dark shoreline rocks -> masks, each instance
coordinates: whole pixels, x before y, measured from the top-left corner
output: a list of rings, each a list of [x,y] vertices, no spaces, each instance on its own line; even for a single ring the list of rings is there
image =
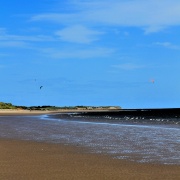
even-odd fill
[[[51,117],[59,119],[74,120],[81,121],[98,122],[117,123],[121,123],[142,124],[163,124],[180,125],[180,109],[178,108],[172,109],[126,109],[111,111],[94,111],[90,112],[90,111],[85,112],[65,113],[61,113],[53,115],[50,115]]]
[[[155,118],[180,118],[180,108],[168,108],[166,109],[125,109],[113,111],[109,111],[95,112],[84,112],[80,113],[81,115],[88,116],[103,116],[108,115],[113,117],[118,116],[118,117],[121,116],[138,117]]]

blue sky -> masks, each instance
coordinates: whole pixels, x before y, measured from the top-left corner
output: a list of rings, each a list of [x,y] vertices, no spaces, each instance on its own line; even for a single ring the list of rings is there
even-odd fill
[[[86,105],[98,106],[101,105],[116,105],[125,108],[159,108],[180,107],[180,84],[179,80],[180,74],[180,0],[85,0],[33,0],[29,1],[19,0],[1,0],[0,5],[1,9],[0,14],[0,101],[6,102],[10,102],[16,105],[24,105],[28,106],[37,105],[52,105],[63,106]],[[42,89],[38,88],[43,85]]]

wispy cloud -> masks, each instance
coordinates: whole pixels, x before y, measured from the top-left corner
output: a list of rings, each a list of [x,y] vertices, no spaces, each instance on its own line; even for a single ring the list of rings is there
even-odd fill
[[[111,55],[111,54],[115,52],[115,50],[114,49],[102,48],[85,48],[73,49],[69,48],[61,50],[60,49],[50,48],[44,48],[40,50],[43,54],[52,58],[61,59],[71,58],[75,59],[77,58],[81,59],[103,57],[107,57]]]
[[[3,29],[0,29],[0,40],[3,41],[9,41],[7,40],[14,41],[54,41],[55,39],[49,36],[40,35],[36,35],[32,36],[31,34],[31,36],[25,35],[27,36],[19,35],[15,35],[9,34],[4,30],[6,29],[1,30]]]
[[[74,13],[47,13],[35,15],[30,20],[37,21],[43,21],[41,20],[51,21],[63,24],[83,24],[88,22],[93,25],[99,25],[120,26],[139,27],[145,30],[145,33],[157,32],[167,27],[180,25],[180,1],[176,0],[145,0],[147,1],[137,0],[119,1],[111,0],[113,1],[107,0],[102,1],[100,0],[91,0],[93,1],[85,0],[86,1],[78,0],[70,0],[71,4],[74,8]]]
[[[97,32],[99,31],[92,30],[84,26],[80,25],[77,25],[69,27],[63,29],[56,32],[56,36],[57,35],[59,36],[61,40],[70,42],[81,43],[90,43],[94,41],[98,40],[98,39],[97,35],[104,34],[101,32]]]
[[[20,41],[4,41],[0,42],[0,47],[14,47],[23,48],[27,48],[29,46],[28,43],[27,43]]]
[[[71,13],[69,14],[51,13],[45,13],[43,14],[38,14],[31,17],[30,21],[48,21],[57,23],[66,24],[67,22],[70,23],[74,24],[74,23],[76,19],[76,23],[78,22],[82,22],[82,17],[80,17],[80,14]]]
[[[142,65],[139,65],[131,63],[123,63],[125,64],[112,65],[113,69],[114,68],[125,70],[131,70],[143,68],[146,66]]]
[[[0,28],[0,47],[5,48],[28,48],[36,51],[40,51],[43,55],[53,58],[61,59],[72,58],[81,58],[79,59],[87,58],[102,57],[106,57],[110,55],[116,51],[112,48],[108,48],[99,46],[94,47],[81,45],[82,44],[88,44],[94,41],[98,40],[98,35],[103,34],[103,32],[97,31],[87,27],[80,25],[74,25],[76,26],[67,27],[61,30],[54,32],[48,32],[52,34],[52,36],[36,35],[30,35],[32,36],[24,35],[16,35],[7,33],[6,29],[4,28]],[[62,41],[64,41],[74,43],[79,43],[80,45],[75,47],[74,46],[73,44],[68,46],[68,48],[64,47]],[[51,48],[49,48],[50,46],[49,42],[52,44]],[[61,47],[61,50],[60,48],[56,47]],[[38,47],[37,45],[38,42]]]
[[[169,42],[157,42],[155,43],[154,44],[154,45],[162,47],[176,50],[180,50],[180,46],[173,44]]]
[[[0,28],[0,46],[3,47],[21,47],[25,48],[29,46],[29,43],[34,42],[41,42],[52,41],[56,41],[56,39],[52,37],[48,36],[40,35],[28,36],[30,35],[20,35],[8,34],[5,28]]]

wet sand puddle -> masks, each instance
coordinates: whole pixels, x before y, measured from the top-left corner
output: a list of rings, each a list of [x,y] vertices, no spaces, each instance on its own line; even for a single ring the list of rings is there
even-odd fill
[[[133,161],[144,163],[147,162],[153,163],[168,164],[180,164],[180,130],[179,126],[163,125],[158,125],[124,124],[116,122],[111,123],[100,121],[102,122],[81,121],[68,119],[57,119],[44,115],[39,116],[0,116],[0,137],[5,138],[29,140],[44,142],[57,143],[72,144],[80,146],[88,147],[91,152],[108,154],[113,156],[113,158],[126,159]]]

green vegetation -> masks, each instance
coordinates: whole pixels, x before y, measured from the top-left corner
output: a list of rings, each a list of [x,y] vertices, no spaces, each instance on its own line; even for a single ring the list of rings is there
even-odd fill
[[[99,110],[108,109],[121,109],[121,107],[117,106],[65,106],[61,107],[46,105],[48,106],[28,106],[30,107],[22,106],[17,106],[13,105],[10,103],[6,103],[0,102],[0,109],[14,109],[31,110],[40,110],[44,111],[49,110],[49,111],[62,110],[60,109],[67,110],[92,110],[101,109]]]
[[[10,103],[6,103],[0,102],[0,109],[15,109],[17,108]]]

